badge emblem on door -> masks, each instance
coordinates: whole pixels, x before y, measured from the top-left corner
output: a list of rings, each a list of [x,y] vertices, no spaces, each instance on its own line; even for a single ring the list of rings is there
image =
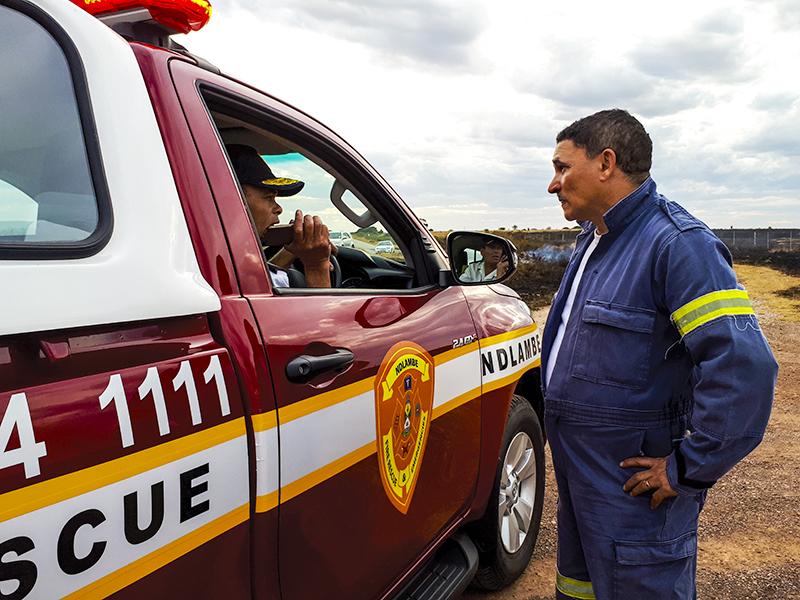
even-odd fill
[[[376,419],[378,450],[377,455],[384,489],[392,504],[403,514],[407,513],[414,491],[427,442],[432,412],[434,385],[434,361],[425,349],[410,341],[403,341],[394,345],[385,356],[375,382]]]

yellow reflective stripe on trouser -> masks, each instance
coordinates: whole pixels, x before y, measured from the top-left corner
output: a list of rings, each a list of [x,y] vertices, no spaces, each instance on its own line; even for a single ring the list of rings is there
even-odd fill
[[[671,318],[682,337],[701,325],[712,320],[726,315],[753,314],[753,312],[747,292],[743,290],[726,290],[707,294],[681,307],[672,314]]]
[[[557,577],[556,586],[557,590],[568,597],[584,600],[595,600],[595,596],[592,587],[591,582],[585,581],[580,581],[562,576],[560,572],[557,572]]]

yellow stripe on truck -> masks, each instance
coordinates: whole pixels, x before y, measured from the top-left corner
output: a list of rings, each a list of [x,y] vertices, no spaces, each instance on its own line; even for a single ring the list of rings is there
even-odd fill
[[[100,598],[110,595],[247,521],[250,515],[250,465],[244,419],[240,419],[113,461],[3,495],[4,510],[3,533],[10,542],[25,540],[25,558],[36,566],[37,571],[47,575],[36,580],[36,597],[45,600],[61,598]],[[20,506],[12,503],[30,500],[29,504]]]
[[[244,435],[246,434],[244,419],[241,418],[117,459],[0,495],[0,523],[16,517],[129,478]]]
[[[246,504],[238,508],[208,524],[101,579],[75,592],[64,597],[63,600],[101,600],[126,587],[231,529],[249,518],[249,505]]]
[[[280,491],[278,500],[277,460],[267,448],[277,448],[276,421],[271,417],[260,422],[254,417],[257,445],[257,463],[262,470],[272,468],[275,472],[259,474],[258,479],[256,512],[266,512],[344,471],[377,451],[375,428],[374,376],[358,382],[279,409],[277,421],[280,425]],[[523,372],[540,365],[540,335],[537,325],[533,325],[481,340],[479,344],[471,344],[441,353],[435,357],[435,388],[433,420],[457,408],[478,398],[484,393],[512,384],[518,380]],[[493,353],[493,373],[483,373],[485,356]]]

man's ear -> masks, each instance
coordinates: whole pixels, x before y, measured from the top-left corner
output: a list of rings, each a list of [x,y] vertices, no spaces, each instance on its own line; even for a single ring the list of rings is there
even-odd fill
[[[616,169],[616,153],[611,149],[607,148],[600,154],[601,166],[601,172],[600,177],[601,181],[606,181]]]

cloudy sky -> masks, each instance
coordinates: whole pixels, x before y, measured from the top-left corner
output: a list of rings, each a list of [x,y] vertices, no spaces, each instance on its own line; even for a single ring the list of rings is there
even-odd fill
[[[661,193],[682,204],[712,227],[800,227],[800,4],[795,0],[695,0],[544,3],[528,0],[213,0],[213,15],[207,27],[178,41],[227,72],[311,113],[353,144],[384,176],[412,208],[435,229],[503,227],[538,228],[568,226],[554,197],[547,194],[555,134],[573,120],[613,106],[627,109],[641,120],[655,142],[653,175]]]

